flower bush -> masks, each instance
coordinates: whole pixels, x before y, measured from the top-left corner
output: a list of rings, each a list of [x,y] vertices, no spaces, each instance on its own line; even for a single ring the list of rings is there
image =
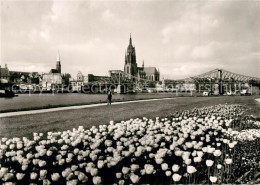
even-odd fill
[[[134,184],[147,183],[151,184],[190,183],[233,183],[238,179],[234,175],[235,170],[239,167],[236,163],[236,159],[241,160],[238,156],[237,147],[245,139],[240,139],[239,132],[233,129],[242,123],[240,123],[246,110],[242,105],[220,105],[176,113],[166,118],[159,118],[153,119],[143,118],[132,119],[116,123],[112,121],[107,125],[94,126],[89,129],[85,129],[81,126],[77,129],[69,130],[61,132],[33,133],[33,139],[24,138],[11,138],[13,139],[2,138],[0,142],[0,183],[19,184],[118,184]],[[244,183],[243,179],[239,182]]]

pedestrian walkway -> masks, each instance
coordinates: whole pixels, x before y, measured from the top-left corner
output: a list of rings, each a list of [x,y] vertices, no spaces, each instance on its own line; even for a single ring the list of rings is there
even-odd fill
[[[6,117],[19,116],[24,115],[37,114],[51,112],[59,111],[70,110],[81,109],[94,107],[107,106],[111,106],[111,105],[107,105],[107,103],[100,103],[98,104],[83,105],[77,106],[60,107],[56,108],[42,109],[37,110],[21,111],[16,112],[0,113],[0,118]],[[154,99],[138,100],[137,100],[121,102],[116,102],[112,103],[112,106],[114,105],[127,104],[131,103],[146,102],[153,101],[164,100],[177,99],[175,98],[162,98],[158,99]]]

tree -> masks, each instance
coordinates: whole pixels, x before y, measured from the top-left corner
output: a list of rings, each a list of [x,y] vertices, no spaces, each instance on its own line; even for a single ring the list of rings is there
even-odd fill
[[[69,85],[69,80],[71,77],[72,76],[68,73],[65,73],[62,78],[64,79],[65,83],[65,85]]]

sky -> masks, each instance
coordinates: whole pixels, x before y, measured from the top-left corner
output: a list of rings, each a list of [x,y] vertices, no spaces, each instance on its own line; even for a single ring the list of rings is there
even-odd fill
[[[46,73],[56,65],[57,52],[60,53],[62,73],[70,73],[74,78],[79,70],[84,74],[108,75],[108,70],[114,69],[123,70],[125,51],[128,45],[130,33],[135,47],[138,66],[144,61],[145,66],[160,68],[161,78],[170,79],[180,79],[200,74],[218,68],[245,75],[260,77],[260,0],[252,0],[248,1],[234,0],[227,1],[219,0],[165,0],[157,1],[153,0],[131,1],[101,1],[97,0],[93,1],[79,0],[72,1],[30,0],[1,0],[1,24],[0,61],[1,65],[7,64],[10,70],[26,71],[30,72],[35,71]]]

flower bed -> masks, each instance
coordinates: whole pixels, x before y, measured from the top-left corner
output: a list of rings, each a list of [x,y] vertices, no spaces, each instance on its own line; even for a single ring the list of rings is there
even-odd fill
[[[241,124],[240,121],[244,113],[245,108],[239,105],[216,105],[218,106],[206,107],[199,109],[194,109],[190,112],[186,111],[178,113],[166,118],[157,118],[154,120],[145,118],[139,119],[133,119],[116,123],[111,121],[109,125],[102,125],[85,130],[82,126],[76,129],[60,132],[49,132],[45,135],[41,133],[34,133],[32,141],[26,138],[11,138],[13,139],[2,138],[0,144],[0,183],[33,184],[119,184],[141,183],[158,184],[183,183],[230,183],[235,182],[236,178],[233,174],[235,170],[234,165],[237,144],[240,144],[235,139],[238,132],[231,129]]]

